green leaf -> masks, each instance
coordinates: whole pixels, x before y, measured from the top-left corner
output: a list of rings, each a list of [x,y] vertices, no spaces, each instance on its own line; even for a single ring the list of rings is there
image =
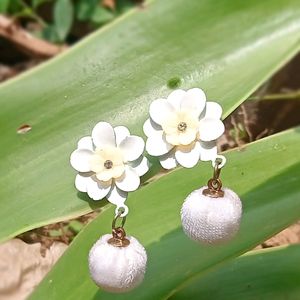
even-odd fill
[[[29,72],[0,86],[0,170],[0,241],[25,231],[46,224],[79,216],[105,204],[105,201],[96,202],[77,192],[74,186],[75,171],[70,167],[69,157],[80,137],[90,134],[94,125],[102,119],[116,125],[127,125],[133,134],[142,134],[142,125],[148,115],[149,103],[158,97],[164,97],[171,91],[167,86],[169,78],[180,77],[182,89],[198,86],[206,91],[209,99],[217,101],[224,107],[224,118],[250,95],[261,83],[289,60],[299,50],[300,26],[300,8],[298,0],[204,1],[157,1],[148,2],[145,9],[134,9],[90,36],[67,52]],[[30,125],[33,129],[24,135],[17,134],[17,129],[24,124]],[[157,160],[153,160],[152,174],[159,171]]]
[[[59,39],[56,28],[54,25],[49,25],[42,29],[41,36],[48,41],[55,43],[56,43],[60,41],[60,37]]]
[[[35,9],[39,7],[41,5],[47,2],[51,2],[53,0],[32,0],[32,7]]]
[[[88,1],[84,0],[80,0],[76,2],[75,11],[76,9],[76,15],[79,21],[89,21],[93,15],[96,8],[99,3],[99,1],[97,0],[92,0]]]
[[[57,32],[58,38],[59,36],[60,41],[64,41],[71,28],[73,21],[73,5],[71,1],[72,0],[58,0],[55,2],[54,11],[54,24]]]
[[[263,250],[253,251],[237,259],[202,277],[196,279],[188,286],[169,299],[174,300],[189,299],[222,300],[242,300],[270,299],[274,300],[295,299],[300,299],[300,245],[279,247]]]
[[[10,1],[11,0],[1,0],[0,3],[0,13],[7,13],[9,7]]]
[[[24,3],[18,0],[10,0],[7,9],[7,13],[14,16],[20,14],[18,13],[22,13],[23,10],[26,10],[26,6],[27,7],[29,6],[24,5]],[[1,0],[0,2],[2,2]]]
[[[196,276],[204,276],[207,271],[221,263],[245,252],[281,230],[300,217],[300,191],[299,187],[300,165],[300,157],[294,154],[300,146],[300,127],[247,145],[243,151],[235,150],[227,153],[228,165],[222,172],[222,180],[225,186],[228,186],[239,194],[243,202],[243,214],[240,232],[233,241],[221,246],[201,246],[190,240],[183,234],[180,224],[179,210],[185,197],[192,191],[205,184],[210,177],[212,169],[209,163],[201,163],[193,169],[178,169],[145,186],[140,190],[130,196],[127,201],[131,211],[128,216],[126,226],[126,232],[138,238],[146,248],[148,255],[148,267],[144,283],[139,288],[129,293],[117,297],[121,299],[166,299],[175,293]],[[111,221],[115,208],[111,207],[100,214],[93,222],[86,226],[76,238],[63,256],[33,294],[31,299],[42,299],[46,295],[52,299],[115,299],[116,295],[99,291],[89,278],[87,260],[89,250],[94,242],[102,235],[111,232]]]
[[[102,24],[106,23],[110,21],[115,17],[113,13],[107,9],[101,6],[97,6],[91,18],[91,21],[96,24]]]
[[[119,14],[123,13],[127,11],[135,5],[134,2],[135,1],[127,0],[120,0],[116,1],[116,9]]]
[[[84,225],[80,222],[76,220],[72,220],[69,224],[68,227],[69,225],[69,229],[75,233],[79,233],[82,229]]]

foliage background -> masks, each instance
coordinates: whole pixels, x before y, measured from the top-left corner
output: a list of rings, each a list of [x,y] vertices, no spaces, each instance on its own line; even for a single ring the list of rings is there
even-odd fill
[[[282,1],[217,1],[148,1],[143,7],[134,8],[87,38],[67,52],[16,79],[3,84],[0,88],[0,119],[1,133],[0,167],[3,171],[0,176],[0,238],[4,240],[39,226],[80,216],[94,209],[101,209],[99,216],[81,231],[62,258],[33,294],[31,299],[43,299],[46,295],[52,299],[108,299],[113,296],[97,290],[88,277],[86,258],[89,248],[98,236],[109,231],[113,209],[103,201],[94,203],[73,188],[74,175],[67,161],[78,137],[88,134],[95,123],[102,119],[117,125],[126,124],[134,134],[142,134],[141,126],[146,117],[149,104],[154,98],[165,96],[169,93],[175,78],[181,88],[200,86],[207,92],[208,98],[219,102],[224,108],[224,119],[228,116],[281,67],[285,65],[299,50],[300,7],[296,0]],[[235,114],[235,120],[230,116],[226,122],[232,121],[227,132],[232,143],[240,147],[227,153],[229,167],[224,170],[223,180],[241,195],[245,207],[241,231],[237,239],[227,245],[210,249],[196,245],[186,239],[181,232],[178,213],[183,199],[192,190],[205,183],[211,172],[209,165],[202,163],[192,170],[178,169],[168,174],[161,174],[156,160],[152,160],[152,172],[144,179],[146,184],[127,199],[131,210],[127,230],[141,240],[149,252],[149,267],[143,286],[128,295],[119,295],[120,298],[154,299],[179,298],[192,292],[204,294],[206,286],[195,281],[199,278],[205,282],[205,276],[221,276],[209,271],[225,261],[244,253],[297,220],[299,216],[299,157],[295,155],[299,146],[299,129],[294,129],[245,145],[259,137],[251,137],[247,122],[240,122]],[[84,3],[57,0],[53,7],[53,17],[48,25],[39,24],[40,35],[52,42],[72,42],[71,16],[78,19],[78,7]],[[284,253],[298,253],[296,247],[289,249],[279,249],[274,256],[258,253],[248,259],[258,262],[264,257],[273,262]],[[249,112],[251,101],[267,97],[265,85],[243,107]],[[32,129],[25,134],[18,134],[17,129],[23,124],[29,124]],[[294,274],[299,269],[279,267],[278,273]],[[242,270],[246,257],[231,263]],[[30,2],[32,10],[26,17],[36,19],[34,4]],[[45,29],[50,27],[53,34],[53,39],[45,35]],[[298,91],[291,91],[289,99],[297,99]],[[12,10],[10,2],[5,10],[18,14],[18,9]],[[285,293],[291,283],[287,282],[281,286]],[[94,12],[85,21],[92,24]],[[114,10],[97,5],[109,12]],[[269,281],[265,280],[262,285],[268,286]],[[230,148],[229,141],[223,148]],[[279,300],[283,294],[276,293]],[[295,278],[293,288],[298,285]],[[119,14],[115,7],[114,16]]]

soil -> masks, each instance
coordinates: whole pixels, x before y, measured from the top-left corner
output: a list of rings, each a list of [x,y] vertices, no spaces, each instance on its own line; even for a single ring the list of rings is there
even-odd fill
[[[292,244],[296,244],[300,242],[300,222],[298,222],[287,228],[271,238],[264,242],[259,246],[256,248],[267,248],[284,245]]]
[[[40,243],[28,244],[19,239],[13,239],[0,245],[0,270],[1,274],[0,289],[0,300],[22,300],[27,298],[27,297],[34,289],[53,266],[66,249],[67,245],[60,242],[53,243],[51,247],[45,251],[44,257],[40,255]]]

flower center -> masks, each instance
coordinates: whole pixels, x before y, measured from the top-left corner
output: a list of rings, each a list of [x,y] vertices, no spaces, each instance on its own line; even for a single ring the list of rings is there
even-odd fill
[[[104,163],[104,167],[107,169],[111,169],[113,166],[113,162],[110,160],[106,160]]]
[[[186,131],[187,127],[187,123],[185,122],[180,122],[177,127],[177,129],[181,132],[182,132]]]

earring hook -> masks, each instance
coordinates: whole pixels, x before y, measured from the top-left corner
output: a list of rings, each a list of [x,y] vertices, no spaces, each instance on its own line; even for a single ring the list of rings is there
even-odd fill
[[[208,188],[203,190],[203,195],[208,196],[214,198],[224,197],[224,192],[222,189],[222,182],[220,178],[220,173],[223,166],[224,165],[223,162],[222,158],[218,157],[217,157],[214,163],[214,167],[213,176],[211,179],[210,178],[207,184]]]
[[[108,241],[108,243],[116,247],[125,247],[129,245],[130,243],[129,239],[126,238],[126,233],[123,227],[124,227],[126,220],[126,214],[125,216],[121,216],[124,214],[124,210],[120,209],[117,215],[114,218],[112,222],[112,239],[111,237]],[[118,219],[121,219],[121,225],[117,227],[116,228],[116,223]]]

